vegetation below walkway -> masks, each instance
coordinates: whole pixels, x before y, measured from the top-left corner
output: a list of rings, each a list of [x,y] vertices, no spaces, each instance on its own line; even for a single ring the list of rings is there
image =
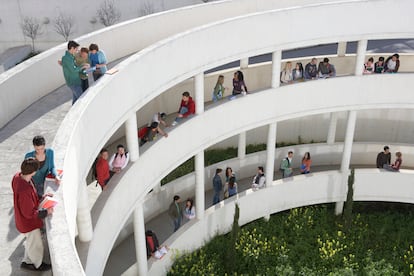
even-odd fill
[[[240,230],[234,231],[226,235],[217,236],[203,247],[194,252],[186,254],[180,254],[176,252],[176,261],[168,275],[304,275],[414,275],[414,242],[413,238],[414,220],[414,206],[406,204],[376,203],[359,203],[355,202],[353,208],[352,222],[345,228],[343,218],[334,216],[334,205],[322,205],[298,208],[271,216],[269,222],[261,219],[244,226]],[[233,238],[235,232],[237,239]]]

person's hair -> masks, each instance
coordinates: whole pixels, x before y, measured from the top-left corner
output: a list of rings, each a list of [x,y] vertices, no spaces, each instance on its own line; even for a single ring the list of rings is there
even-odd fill
[[[259,166],[258,169],[259,170],[261,170],[264,174],[264,170],[263,166]]]
[[[186,91],[182,93],[182,96],[189,97],[190,97],[190,93],[187,91]]]
[[[161,119],[165,119],[167,115],[165,115],[167,114],[163,112],[161,113],[160,114]]]
[[[26,175],[32,174],[34,172],[38,170],[40,165],[38,160],[37,160],[34,158],[28,158],[24,160],[21,165],[21,174]]]
[[[392,55],[398,59],[399,59],[399,54],[396,53]]]
[[[317,61],[317,59],[316,58],[312,58],[313,59],[310,61],[314,62],[312,61]]]
[[[229,183],[229,187],[232,188],[234,187],[235,182],[235,178],[233,175],[231,178],[230,176]]]
[[[372,57],[371,57],[367,60],[370,61],[373,63],[374,62],[374,58]]]
[[[117,149],[122,148],[123,148],[125,147],[121,144],[119,144],[118,146],[117,144]]]
[[[109,151],[105,148],[102,148],[99,154],[101,155],[102,153],[107,152]]]
[[[84,47],[83,46],[80,50],[80,52],[89,53],[89,52],[88,48]]]
[[[70,41],[69,41],[67,45],[67,49],[70,50],[73,48],[75,48],[79,47],[79,44],[76,42],[72,40]]]
[[[152,122],[150,126],[151,130],[152,129],[158,128],[158,122]]]
[[[389,150],[389,147],[388,146],[384,146],[384,151]]]
[[[232,175],[232,168],[231,167],[227,167],[225,171],[226,178],[227,177]],[[230,173],[227,172],[230,170]]]
[[[39,135],[40,136],[35,136],[32,141],[34,147],[35,146],[44,146],[46,144],[45,139],[44,137]]]
[[[193,207],[194,202],[193,199],[189,198],[185,201],[187,202],[185,203],[190,202],[190,205],[189,209],[191,210]]]
[[[293,154],[293,151],[288,151],[288,155],[291,154]]]
[[[216,87],[218,85],[221,79],[224,79],[224,76],[223,75],[219,75],[216,83]]]
[[[240,81],[244,81],[244,77],[243,73],[239,70],[237,72],[236,70],[238,80]]]
[[[310,160],[311,159],[310,154],[309,152],[306,152],[303,157],[302,160],[302,161],[306,160]]]
[[[217,168],[216,170],[216,174],[223,172],[222,171],[222,169],[221,168]]]
[[[325,62],[328,63],[329,61],[329,60],[326,56],[323,60],[324,64]]]
[[[289,61],[285,63],[284,70],[287,70],[289,64],[293,64]]]
[[[174,202],[175,201],[176,201],[180,199],[180,196],[176,195],[173,197]]]
[[[384,57],[381,56],[381,58],[380,56],[378,60],[380,61],[384,61]]]
[[[94,43],[90,44],[89,49],[91,51],[95,50],[98,51],[99,51],[99,48],[97,44],[92,44]]]
[[[297,62],[299,63],[296,63],[296,65],[299,65],[299,69],[302,73],[303,71],[303,66],[301,62]]]
[[[400,158],[402,155],[402,153],[400,152],[396,152],[396,156]]]

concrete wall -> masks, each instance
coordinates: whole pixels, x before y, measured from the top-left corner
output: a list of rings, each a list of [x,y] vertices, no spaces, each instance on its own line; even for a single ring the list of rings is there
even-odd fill
[[[23,35],[20,25],[24,17],[28,16],[37,18],[41,24],[42,33],[36,38],[35,46],[37,51],[43,51],[64,42],[64,38],[55,32],[54,27],[54,19],[62,12],[73,17],[73,34],[69,37],[72,39],[91,32],[95,31],[104,27],[99,21],[97,14],[98,9],[105,0],[92,1],[94,2],[76,0],[69,2],[61,0],[46,0],[41,2],[32,0],[18,0],[14,1],[0,0],[0,7],[1,20],[0,27],[0,53],[8,48],[26,44],[31,45],[31,40]],[[142,16],[142,9],[149,11],[150,9],[144,7],[153,7],[153,13],[184,6],[203,3],[201,0],[176,0],[172,1],[158,0],[139,0],[137,1],[115,1],[115,5],[121,13],[121,17],[119,22]]]
[[[208,5],[197,5],[135,19],[93,32],[75,39],[84,47],[92,43],[97,43],[105,52],[109,62],[128,56],[160,40],[183,31],[212,22],[223,19],[263,10],[270,9],[288,7],[292,5],[302,5],[309,2],[306,0],[235,0],[215,2]],[[63,55],[66,49],[66,43],[63,43],[24,62],[0,75],[0,128],[8,122],[34,102],[64,84],[63,74],[57,62]],[[0,5],[0,9],[5,8],[4,12],[5,16],[14,15],[7,12],[8,9],[15,10],[14,5],[23,6],[31,2],[37,12],[43,7],[33,0],[20,0]],[[9,32],[4,23],[0,23],[0,34]],[[325,2],[327,0],[318,0],[311,3]],[[174,24],[168,24],[164,22],[174,22]],[[84,2],[90,6],[90,2]],[[19,33],[14,31],[13,35]],[[0,38],[9,37],[5,35]],[[119,43],[124,41],[128,43]]]
[[[208,209],[203,220],[195,220],[185,224],[164,243],[173,248],[160,260],[150,260],[149,265],[150,266],[148,275],[165,275],[172,263],[174,251],[191,251],[201,246],[217,234],[222,234],[230,231],[234,216],[235,204],[239,205],[240,211],[239,225],[243,225],[264,216],[297,207],[345,200],[347,191],[341,188],[341,174],[337,171],[329,171],[314,174],[310,177],[304,175],[296,176],[291,180],[277,180],[269,187],[255,192],[248,190],[238,195]],[[359,201],[365,200],[414,203],[414,198],[407,196],[414,194],[414,184],[413,171],[404,171],[400,173],[393,173],[381,172],[377,169],[359,169],[355,171],[354,200]],[[136,264],[122,275],[136,275],[137,271]],[[261,208],[250,208],[260,202]]]
[[[97,152],[118,128],[135,112],[167,89],[194,75],[229,61],[286,48],[304,47],[318,43],[326,43],[359,39],[375,39],[414,36],[411,26],[412,17],[409,11],[412,6],[410,1],[400,1],[401,14],[392,25],[385,22],[372,25],[363,24],[366,10],[381,11],[393,8],[395,3],[389,0],[377,1],[348,2],[259,13],[207,26],[169,38],[142,51],[120,64],[118,74],[104,77],[71,109],[58,132],[54,144],[57,166],[65,170],[63,190],[65,213],[67,220],[67,225],[56,225],[51,218],[52,227],[65,228],[72,236],[74,231],[78,191]],[[322,113],[379,108],[414,108],[413,98],[410,90],[413,80],[412,74],[397,74],[366,77],[346,77],[305,83],[263,91],[213,108],[177,127],[168,139],[162,139],[144,153],[138,161],[131,165],[120,182],[107,190],[104,196],[105,204],[97,221],[93,238],[90,244],[86,273],[92,275],[101,275],[107,257],[118,234],[136,205],[142,202],[147,192],[178,164],[211,145],[236,134],[269,123]],[[293,33],[277,28],[292,17],[305,19],[308,14],[313,14],[316,24],[324,24],[324,15],[329,14],[339,20],[333,21],[331,28],[335,30],[335,36],[327,29],[315,29],[311,32]],[[118,102],[119,107],[108,114],[98,112],[106,103]],[[244,29],[244,36],[228,38],[224,35],[238,28]],[[345,27],[342,23],[351,12],[356,18]],[[223,44],[218,45],[209,38],[214,36],[223,37]],[[123,101],[119,102],[119,95],[112,93],[122,87]],[[148,179],[141,185],[134,185],[134,179]],[[214,125],[214,130],[207,127],[222,119],[224,125]],[[261,112],[252,112],[251,106],[262,106]],[[222,114],[238,114],[238,120],[234,120]],[[270,25],[275,35],[270,37],[266,31]],[[280,98],[284,101],[283,105],[274,105]],[[156,70],[149,70],[153,64],[159,64]],[[303,95],[303,90],[311,90],[309,94]],[[388,93],[390,89],[395,90],[393,94]],[[299,19],[297,24],[304,25]],[[187,141],[182,137],[191,137]],[[184,55],[187,62],[182,62]],[[326,196],[319,196],[322,201]],[[245,36],[250,38],[247,42]]]

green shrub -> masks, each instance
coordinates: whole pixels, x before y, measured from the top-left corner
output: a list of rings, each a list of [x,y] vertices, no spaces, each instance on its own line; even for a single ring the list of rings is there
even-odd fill
[[[354,202],[351,227],[347,230],[341,220],[334,215],[334,204],[298,208],[272,215],[269,221],[261,219],[243,226],[238,235],[235,247],[235,257],[236,263],[231,270],[223,263],[231,238],[231,233],[215,237],[204,247],[194,253],[187,254],[192,258],[183,256],[176,261],[168,275],[310,275],[414,275],[414,249],[412,237],[412,230],[414,226],[414,206],[401,204],[365,203]]]

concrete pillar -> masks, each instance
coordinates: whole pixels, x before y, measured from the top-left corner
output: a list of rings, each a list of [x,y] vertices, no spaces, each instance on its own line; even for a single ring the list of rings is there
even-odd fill
[[[365,58],[367,46],[367,40],[360,40],[359,42],[358,40],[357,53],[355,68],[355,75],[358,76],[359,76],[363,74]]]
[[[193,77],[195,78],[194,84],[195,86],[195,96],[196,114],[202,114],[204,111],[204,73],[202,72]]]
[[[195,164],[196,182],[195,197],[196,214],[196,218],[200,219],[201,221],[204,217],[205,203],[205,185],[204,164],[204,151],[200,151],[195,157]]]
[[[138,128],[137,123],[136,113],[134,112],[127,120],[125,123],[126,140],[129,157],[129,161],[135,162],[139,157],[139,144],[137,132]]]
[[[347,185],[347,181],[349,173],[349,168],[352,150],[353,141],[355,129],[356,121],[357,111],[350,110],[348,114],[348,118],[346,131],[345,136],[344,145],[340,170],[342,174],[342,180],[341,187],[342,191],[346,191]],[[335,211],[336,215],[342,214],[344,203],[342,200],[341,202],[336,202]]]
[[[272,88],[276,88],[280,86],[280,79],[281,55],[281,51],[279,50],[272,53]]]
[[[239,134],[238,141],[238,158],[240,159],[244,159],[246,154],[246,132],[244,131]]]
[[[240,69],[244,69],[248,68],[249,62],[249,58],[244,58],[240,60]]]
[[[341,57],[341,56],[345,56],[346,54],[347,44],[346,40],[345,42],[338,42],[337,55]]]
[[[274,172],[275,152],[276,147],[275,145],[276,141],[277,127],[277,122],[269,124],[268,134],[267,145],[267,153],[265,173],[266,179],[266,186],[270,186],[273,181]]]
[[[335,143],[336,130],[337,124],[337,114],[336,112],[332,112],[330,115],[330,119],[328,132],[327,139],[327,144],[331,144]]]
[[[134,235],[137,264],[138,275],[147,275],[148,271],[147,262],[146,248],[145,231],[145,225],[142,206],[143,205],[139,204],[134,211],[133,216]]]
[[[88,242],[92,240],[93,232],[91,216],[90,212],[86,181],[83,181],[79,186],[79,194],[77,210],[77,217],[76,217],[79,239],[80,241],[84,242]]]

